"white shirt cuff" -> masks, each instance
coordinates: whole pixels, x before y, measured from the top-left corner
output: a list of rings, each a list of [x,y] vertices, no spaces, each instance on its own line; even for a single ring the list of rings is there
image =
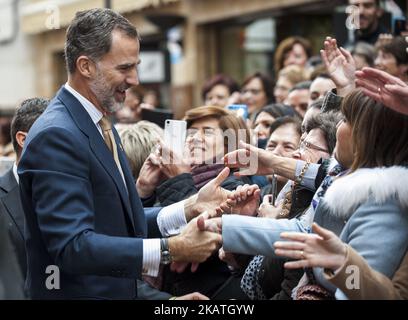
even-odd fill
[[[169,206],[162,208],[157,217],[157,221],[158,227],[161,233],[164,237],[168,237],[176,235],[180,233],[182,227],[184,227],[187,223],[185,215],[184,206],[184,201],[180,201]]]
[[[145,275],[153,277],[157,277],[159,272],[161,254],[160,239],[143,239],[143,258],[142,275]]]

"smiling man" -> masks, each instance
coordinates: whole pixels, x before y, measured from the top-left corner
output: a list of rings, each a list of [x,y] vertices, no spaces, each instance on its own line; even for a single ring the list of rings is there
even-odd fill
[[[136,29],[122,16],[109,9],[94,9],[78,12],[67,31],[65,54],[69,80],[59,91],[46,110],[29,131],[18,168],[21,198],[26,220],[26,242],[28,266],[27,284],[32,299],[73,299],[77,298],[108,299],[137,299],[137,280],[143,275],[157,276],[160,264],[174,262],[202,262],[216,250],[221,239],[206,232],[198,232],[197,223],[193,219],[179,235],[180,228],[200,212],[216,208],[215,199],[221,200],[226,197],[219,185],[228,175],[228,170],[224,170],[218,177],[193,198],[166,208],[143,209],[117,132],[111,125],[108,116],[123,106],[128,88],[138,84],[137,67],[139,60],[139,41]],[[49,275],[49,266],[59,271]],[[56,286],[49,286],[51,276]]]

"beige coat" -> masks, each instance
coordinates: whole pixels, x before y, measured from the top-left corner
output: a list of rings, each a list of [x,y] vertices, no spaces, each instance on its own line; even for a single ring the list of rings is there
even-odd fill
[[[353,249],[349,246],[347,246],[347,255],[345,264],[335,274],[331,274],[325,271],[324,275],[329,281],[343,292],[349,299],[356,300],[384,300],[401,299],[408,300],[408,252],[404,257],[402,262],[397,271],[396,271],[392,280],[380,273],[372,269],[362,257]],[[360,282],[360,289],[349,289],[346,287],[347,279],[351,276],[350,272],[346,272],[347,266],[357,266],[359,270]]]

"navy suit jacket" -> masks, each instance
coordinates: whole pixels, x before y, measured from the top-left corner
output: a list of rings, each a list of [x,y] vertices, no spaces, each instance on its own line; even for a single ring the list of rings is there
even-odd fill
[[[26,242],[28,269],[26,285],[33,299],[83,298],[110,299],[133,299],[137,297],[137,286],[136,279],[141,277],[143,252],[143,238],[161,236],[156,221],[158,209],[147,209],[145,213],[136,190],[134,181],[122,147],[117,148],[126,183],[126,188],[112,155],[101,135],[87,112],[77,99],[63,87],[59,91],[46,110],[36,121],[29,132],[18,168],[21,197],[26,219]],[[47,277],[56,273],[46,274],[46,268],[50,265],[58,265],[60,272],[60,289],[49,289],[46,285]],[[121,142],[117,133],[113,128],[115,138],[118,146]]]

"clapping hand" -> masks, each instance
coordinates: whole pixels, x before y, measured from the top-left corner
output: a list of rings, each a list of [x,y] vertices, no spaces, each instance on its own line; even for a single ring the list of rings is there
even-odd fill
[[[154,191],[159,184],[164,178],[161,171],[160,166],[160,160],[156,150],[150,154],[148,158],[144,162],[139,174],[136,184],[136,186],[139,196],[143,198],[146,198],[152,195]]]
[[[408,85],[400,79],[391,75],[386,72],[372,68],[364,68],[360,71],[356,71],[356,76],[357,77],[356,84],[361,87],[361,88],[365,94],[397,112],[408,115]]]

